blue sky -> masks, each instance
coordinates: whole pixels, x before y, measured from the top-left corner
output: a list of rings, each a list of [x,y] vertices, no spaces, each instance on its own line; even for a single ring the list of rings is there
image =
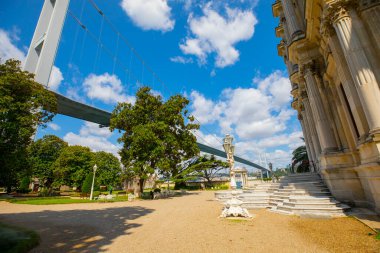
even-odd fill
[[[235,136],[236,154],[257,162],[260,154],[267,154],[268,160],[273,162],[275,167],[290,164],[291,150],[302,144],[302,135],[295,111],[290,108],[290,85],[283,60],[277,54],[276,46],[279,41],[273,32],[279,21],[272,17],[271,8],[272,1],[260,0],[215,1],[191,0],[130,0],[94,1],[105,14],[105,19],[97,12],[89,0],[72,0],[69,7],[70,13],[66,18],[58,51],[49,84],[49,88],[78,101],[111,111],[118,101],[133,101],[133,96],[140,85],[148,85],[165,98],[177,93],[187,96],[191,101],[189,109],[201,123],[201,129],[196,134],[199,142],[221,149],[221,140],[227,132]],[[43,0],[1,0],[0,5],[0,59],[17,58],[24,61],[43,4]],[[39,129],[37,138],[47,134],[56,134],[73,145],[88,145],[94,150],[102,150],[117,153],[119,145],[116,140],[118,135],[96,125],[61,115],[57,115],[47,129]],[[77,18],[88,28],[87,32],[78,25],[73,16]],[[125,42],[127,40],[144,62],[143,64]],[[121,34],[117,34],[110,24]]]

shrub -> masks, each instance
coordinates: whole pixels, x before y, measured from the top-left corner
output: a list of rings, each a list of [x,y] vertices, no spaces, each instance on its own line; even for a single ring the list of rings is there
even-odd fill
[[[161,191],[161,189],[157,188],[155,188],[154,191],[156,193],[160,193]]]
[[[30,181],[29,177],[23,177],[20,183],[19,188],[17,191],[19,193],[26,193],[30,192],[29,187]]]
[[[219,189],[224,190],[225,190],[229,189],[229,186],[227,185],[221,185],[220,184]]]
[[[89,173],[86,177],[82,185],[82,188],[81,189],[82,193],[90,193],[91,191],[92,181],[93,177],[93,173]]]

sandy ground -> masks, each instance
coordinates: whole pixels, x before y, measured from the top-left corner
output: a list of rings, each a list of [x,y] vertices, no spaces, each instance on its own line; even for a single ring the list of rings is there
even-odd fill
[[[342,218],[323,220],[280,215],[264,210],[254,210],[250,212],[256,215],[252,221],[234,221],[217,218],[221,212],[221,204],[213,200],[214,192],[194,192],[188,195],[167,199],[112,203],[74,204],[42,206],[14,204],[0,202],[0,221],[30,228],[38,232],[42,239],[39,247],[35,248],[32,252],[205,252],[337,252],[380,252],[380,241],[374,239],[370,229],[358,221],[352,218]]]

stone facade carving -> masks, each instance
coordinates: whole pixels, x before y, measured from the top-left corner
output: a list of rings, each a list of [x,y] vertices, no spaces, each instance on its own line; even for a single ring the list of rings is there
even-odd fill
[[[284,57],[292,84],[293,108],[298,111],[298,118],[302,127],[309,156],[315,166],[315,170],[321,174],[331,191],[339,200],[353,205],[370,207],[380,213],[380,27],[380,0],[307,0],[303,1],[277,0],[273,5],[273,16],[281,18],[281,31],[288,31],[275,33],[284,40],[278,48],[280,56]],[[297,31],[301,31],[303,36],[296,36]]]

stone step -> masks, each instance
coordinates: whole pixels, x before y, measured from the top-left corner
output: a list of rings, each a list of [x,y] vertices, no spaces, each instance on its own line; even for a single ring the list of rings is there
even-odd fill
[[[288,211],[283,210],[279,210],[276,208],[270,208],[269,211],[276,213],[287,215],[293,215],[293,213]]]
[[[242,206],[243,208],[250,209],[258,209],[269,208],[269,204],[267,203],[243,203]]]
[[[260,200],[260,201],[264,200],[269,202],[270,199],[269,196],[267,197],[240,197],[237,199],[244,201],[253,201]]]
[[[307,182],[291,182],[286,185],[292,186],[303,185],[323,185],[325,184],[321,181],[309,181]]]
[[[303,203],[308,202],[316,202],[320,203],[331,202],[338,202],[331,197],[327,197],[323,196],[319,197],[305,196],[293,196],[289,198],[289,202],[297,203],[299,202]]]
[[[284,203],[283,201],[283,206],[290,207],[298,208],[302,209],[315,208],[328,208],[339,207],[341,206],[337,205],[339,203],[331,203],[327,202],[323,203],[309,202],[301,203],[297,203],[285,201]]]
[[[278,205],[277,208],[278,210],[282,210],[295,213],[301,213],[299,212],[306,213],[344,213],[344,209],[343,208],[334,206],[335,207],[292,207],[280,205]]]

